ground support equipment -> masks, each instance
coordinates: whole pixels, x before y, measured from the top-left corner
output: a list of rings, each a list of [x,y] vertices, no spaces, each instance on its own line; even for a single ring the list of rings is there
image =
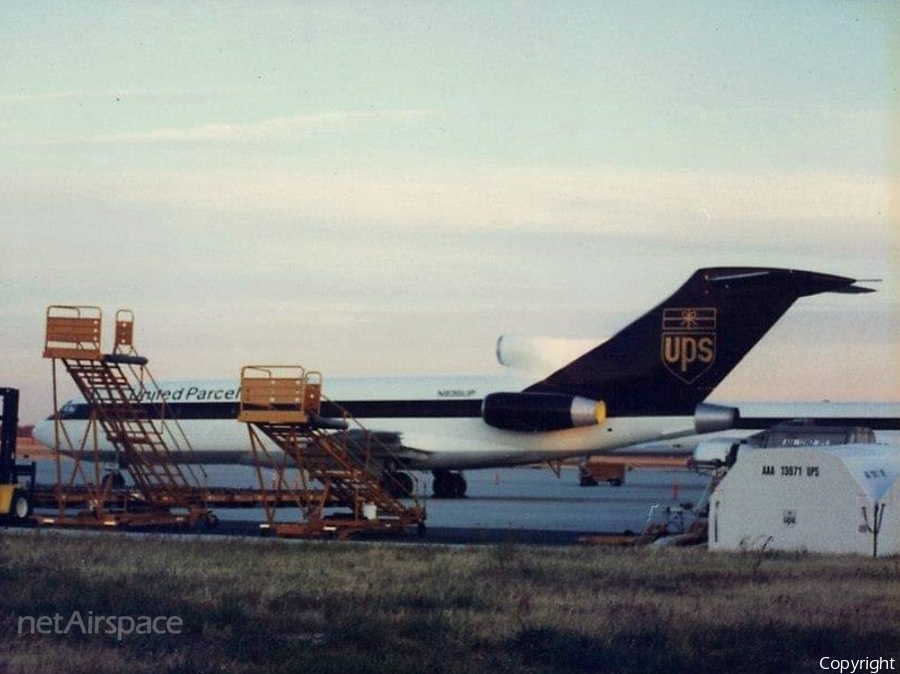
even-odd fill
[[[292,492],[300,514],[300,521],[282,522],[276,521],[276,508],[266,506],[266,528],[277,536],[343,538],[363,532],[401,533],[413,525],[424,534],[425,510],[413,494],[410,505],[391,495],[390,474],[384,475],[372,457],[374,437],[345,413],[342,419],[323,419],[320,415],[322,396],[322,378],[320,373],[306,370],[299,366],[246,366],[241,372],[241,405],[238,419],[247,424],[261,488]],[[365,442],[350,439],[351,426],[355,426],[355,437],[365,437]],[[391,451],[383,446],[378,448],[381,457]],[[266,479],[266,470],[271,472],[272,480]]]
[[[0,387],[0,521],[7,524],[22,525],[29,522],[34,500],[35,463],[21,464],[17,462],[16,452],[18,417],[19,390],[14,388]]]
[[[172,459],[172,453],[190,451],[190,444],[169,409],[147,366],[147,359],[136,352],[132,345],[134,314],[124,309],[116,314],[115,350],[107,354],[101,352],[101,311],[98,307],[54,305],[48,308],[44,357],[52,360],[54,407],[59,410],[57,372],[57,363],[62,365],[90,407],[91,415],[80,438],[71,438],[57,412],[56,418],[57,516],[38,517],[39,523],[66,526],[121,527],[152,527],[195,524],[199,520],[213,522],[214,518],[206,502],[204,485],[193,470],[185,471]],[[132,477],[133,485],[126,488],[119,472],[104,474],[100,443],[102,436],[114,447],[118,465]],[[63,455],[72,457],[75,465],[70,472],[63,468]],[[91,466],[85,467],[84,456],[90,456]]]

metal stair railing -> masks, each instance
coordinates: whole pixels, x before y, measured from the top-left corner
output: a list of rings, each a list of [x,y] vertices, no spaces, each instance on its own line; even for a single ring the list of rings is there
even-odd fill
[[[319,415],[322,398],[321,374],[308,371],[299,366],[249,366],[242,369],[241,382],[242,399],[239,420],[247,423],[258,464],[262,461],[272,463],[272,458],[254,428],[278,446],[300,474],[303,485],[298,492],[298,502],[304,503],[305,523],[288,528],[293,535],[321,535],[327,519],[323,508],[338,506],[350,508],[351,516],[335,521],[331,526],[347,534],[357,530],[368,530],[416,524],[424,527],[425,510],[417,505],[409,507],[386,490],[372,461],[370,443],[366,443],[362,455],[350,450],[347,430],[349,417],[344,410],[343,430],[335,430],[335,423],[324,424]],[[278,531],[273,514],[269,518],[269,525]],[[316,491],[309,485],[316,481],[322,488]],[[260,476],[261,486],[266,487]]]

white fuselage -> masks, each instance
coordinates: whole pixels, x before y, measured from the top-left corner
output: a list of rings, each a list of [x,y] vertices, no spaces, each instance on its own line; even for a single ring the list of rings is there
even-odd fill
[[[416,470],[458,470],[527,464],[609,452],[634,445],[667,441],[695,434],[695,419],[690,416],[654,416],[610,417],[597,424],[548,432],[522,432],[498,429],[482,421],[480,404],[487,394],[499,391],[520,391],[535,380],[514,375],[500,376],[448,375],[395,378],[334,378],[323,381],[323,416],[341,416],[339,411],[327,409],[331,401],[349,412],[353,420],[350,427],[394,437],[400,466]],[[254,460],[247,424],[237,421],[241,393],[238,380],[185,380],[159,383],[159,392],[147,395],[141,402],[158,403],[161,396],[168,404],[167,417],[177,419],[177,424],[168,421],[169,453],[175,462],[203,464],[252,464]],[[115,459],[116,449],[101,433],[89,432],[89,409],[82,398],[68,401],[60,410],[61,424],[49,418],[38,424],[33,433],[39,441],[66,454],[79,454],[85,458]],[[890,428],[896,429],[900,406],[895,403],[756,403],[737,404],[742,416],[773,423],[784,419],[815,418],[835,421],[875,417],[892,420]]]
[[[387,379],[383,378],[327,379],[323,386],[323,397],[349,411],[355,423],[371,433],[396,434],[401,445],[399,457],[404,467],[417,470],[482,468],[542,462],[609,451],[628,445],[688,435],[694,432],[694,417],[629,417],[605,419],[602,423],[558,431],[529,433],[492,428],[481,419],[480,408],[484,396],[495,391],[520,391],[531,381],[514,377],[468,376],[453,375]],[[249,464],[253,459],[247,425],[236,419],[240,398],[239,383],[235,380],[181,381],[159,383],[159,388],[189,445],[168,448],[177,462],[212,464],[220,463]],[[61,439],[52,419],[43,420],[34,430],[36,439],[63,452],[93,454],[94,446],[85,446],[81,439],[93,435],[86,432],[89,423],[87,405],[82,399],[68,401],[59,412],[66,432]],[[115,448],[105,439],[97,439],[97,449],[104,460],[115,457]],[[160,402],[155,393],[143,402]]]

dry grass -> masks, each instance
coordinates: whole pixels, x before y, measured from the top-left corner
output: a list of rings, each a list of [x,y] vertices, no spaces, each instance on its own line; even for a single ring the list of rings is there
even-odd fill
[[[700,672],[819,671],[819,658],[900,657],[900,560],[775,554],[713,555],[703,550],[649,549],[543,548],[509,545],[464,549],[418,546],[194,540],[162,538],[128,539],[113,535],[83,537],[30,533],[0,538],[0,584],[5,602],[0,610],[0,671],[9,672],[424,672]],[[181,635],[131,635],[118,642],[113,634],[18,635],[19,617],[75,613],[119,616],[180,616],[185,624]]]

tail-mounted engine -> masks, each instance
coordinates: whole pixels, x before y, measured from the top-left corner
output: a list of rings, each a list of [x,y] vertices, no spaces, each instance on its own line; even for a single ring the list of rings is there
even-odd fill
[[[702,434],[729,430],[735,427],[741,417],[738,408],[707,403],[699,403],[695,410],[695,433]]]
[[[499,429],[523,432],[541,432],[562,430],[602,423],[606,417],[606,407],[604,401],[597,401],[577,396],[551,393],[524,393],[501,392],[488,394],[483,401],[482,416],[485,423]]]

